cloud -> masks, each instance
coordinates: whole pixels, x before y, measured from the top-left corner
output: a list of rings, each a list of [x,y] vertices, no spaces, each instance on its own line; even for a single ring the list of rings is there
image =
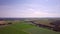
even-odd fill
[[[0,5],[0,17],[60,17],[60,14],[59,14],[60,12],[59,11],[58,12],[56,8],[59,8],[54,6],[54,7],[52,7],[51,8],[47,6],[41,4],[33,4],[33,3],[31,4]],[[54,13],[54,11],[57,11],[57,13]],[[54,8],[55,7],[55,8]]]
[[[25,14],[25,17],[60,17],[59,14],[54,14],[43,12],[34,12],[30,14]]]

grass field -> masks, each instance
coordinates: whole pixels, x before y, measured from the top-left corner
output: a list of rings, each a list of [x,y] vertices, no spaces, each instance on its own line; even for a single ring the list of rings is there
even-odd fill
[[[0,27],[0,34],[60,34],[60,32],[56,32],[51,30],[46,29],[34,26],[35,25],[28,24],[25,22],[21,22],[17,23],[3,27]]]

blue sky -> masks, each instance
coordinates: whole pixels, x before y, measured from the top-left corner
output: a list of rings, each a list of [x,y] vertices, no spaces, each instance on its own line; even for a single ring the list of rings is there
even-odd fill
[[[60,0],[0,0],[0,17],[14,17],[18,18],[23,17],[60,17]]]

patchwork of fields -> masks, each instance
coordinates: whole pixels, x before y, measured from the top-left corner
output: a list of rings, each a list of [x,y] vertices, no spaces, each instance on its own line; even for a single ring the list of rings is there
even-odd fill
[[[18,22],[4,27],[0,27],[0,34],[60,34],[60,32],[56,32],[48,29],[38,27],[33,25],[29,23],[27,23],[23,21],[22,22]]]

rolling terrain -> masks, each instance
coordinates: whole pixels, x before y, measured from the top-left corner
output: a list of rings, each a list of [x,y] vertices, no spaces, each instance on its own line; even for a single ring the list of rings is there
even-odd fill
[[[10,25],[4,27],[0,27],[0,34],[60,34],[60,32],[57,32],[47,29],[35,26],[25,21],[18,21],[20,22],[16,22]]]

